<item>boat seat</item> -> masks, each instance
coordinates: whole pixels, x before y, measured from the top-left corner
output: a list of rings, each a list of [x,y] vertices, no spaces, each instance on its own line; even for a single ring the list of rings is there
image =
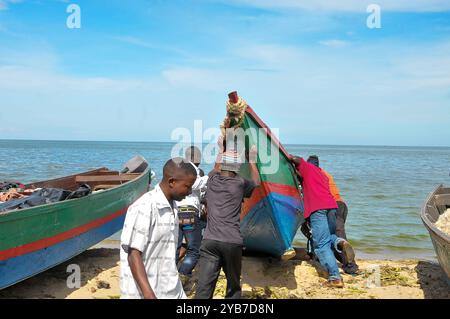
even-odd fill
[[[118,186],[117,184],[98,184],[100,185],[96,185],[93,189],[93,191],[103,190],[108,189],[114,188]]]
[[[98,183],[111,182],[124,183],[132,180],[136,178],[139,174],[123,174],[121,175],[79,175],[75,177],[75,182],[78,183]]]
[[[450,194],[438,194],[434,196],[434,199],[435,205],[440,214],[443,214],[450,206]]]
[[[435,195],[435,201],[436,205],[445,205],[450,206],[450,194],[437,194],[439,195]]]

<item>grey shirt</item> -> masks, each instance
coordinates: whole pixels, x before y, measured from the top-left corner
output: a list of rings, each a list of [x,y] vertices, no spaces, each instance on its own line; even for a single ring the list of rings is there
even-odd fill
[[[221,176],[218,172],[211,173],[207,185],[206,198],[208,210],[207,224],[203,238],[217,241],[242,245],[243,241],[240,229],[240,216],[243,199],[250,197],[255,187],[255,183],[238,175],[235,177]]]

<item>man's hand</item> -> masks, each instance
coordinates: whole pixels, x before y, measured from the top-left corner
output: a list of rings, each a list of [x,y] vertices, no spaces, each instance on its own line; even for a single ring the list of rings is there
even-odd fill
[[[149,293],[151,294],[144,295],[144,299],[158,299],[154,293]]]
[[[226,128],[230,128],[231,126],[231,120],[227,115],[227,117],[224,121],[224,127]]]
[[[296,156],[290,155],[289,156],[289,160],[296,165],[299,165],[300,164],[301,158]]]
[[[223,135],[220,135],[218,139],[217,143],[219,147],[219,153],[223,153],[224,151],[224,139]]]
[[[261,182],[258,169],[257,168],[256,162],[257,160],[257,149],[255,145],[253,145],[250,150],[249,153],[249,157],[251,177],[256,187],[258,187],[261,183]]]
[[[257,149],[256,145],[253,145],[250,150],[249,155],[249,162],[252,163],[256,163],[257,161]]]
[[[136,282],[137,286],[139,287],[142,292],[144,298],[147,299],[157,299],[157,298],[148,280],[142,258],[142,253],[136,249],[130,248],[128,255],[128,260],[129,264],[133,277]]]

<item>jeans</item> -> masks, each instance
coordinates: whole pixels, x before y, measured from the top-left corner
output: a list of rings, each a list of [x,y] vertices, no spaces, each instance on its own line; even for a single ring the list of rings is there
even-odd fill
[[[336,237],[336,209],[330,210],[320,210],[311,214],[310,219],[313,245],[315,254],[317,255],[321,264],[328,272],[329,276],[329,280],[334,280],[341,279],[338,266],[333,252],[333,248],[340,252],[337,245],[344,239]]]
[[[200,250],[201,254],[198,267],[199,273],[195,299],[211,299],[213,295],[222,266],[227,280],[226,294],[225,298],[230,299],[241,299],[241,288],[240,283],[242,255],[242,245],[235,244],[206,239],[202,241]]]
[[[199,259],[200,253],[200,248],[202,237],[202,232],[204,225],[202,221],[196,216],[195,219],[195,223],[191,225],[180,225],[179,228],[178,245],[176,254],[176,258],[178,265],[178,269],[179,273],[189,276],[192,274],[192,271],[195,267]],[[186,253],[183,259],[179,263],[179,256],[180,250],[182,245],[183,237],[185,237],[187,242],[187,248]]]

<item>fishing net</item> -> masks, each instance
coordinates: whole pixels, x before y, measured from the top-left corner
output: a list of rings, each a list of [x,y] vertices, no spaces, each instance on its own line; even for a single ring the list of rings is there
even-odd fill
[[[221,126],[222,134],[224,136],[226,136],[226,129],[233,128],[233,129],[238,128],[243,124],[245,115],[245,111],[247,107],[247,103],[239,96],[237,103],[233,103],[228,101],[226,106],[227,114]]]
[[[450,235],[450,209],[448,209],[444,212],[445,213],[441,215],[436,223],[436,227],[443,232],[449,235]]]

